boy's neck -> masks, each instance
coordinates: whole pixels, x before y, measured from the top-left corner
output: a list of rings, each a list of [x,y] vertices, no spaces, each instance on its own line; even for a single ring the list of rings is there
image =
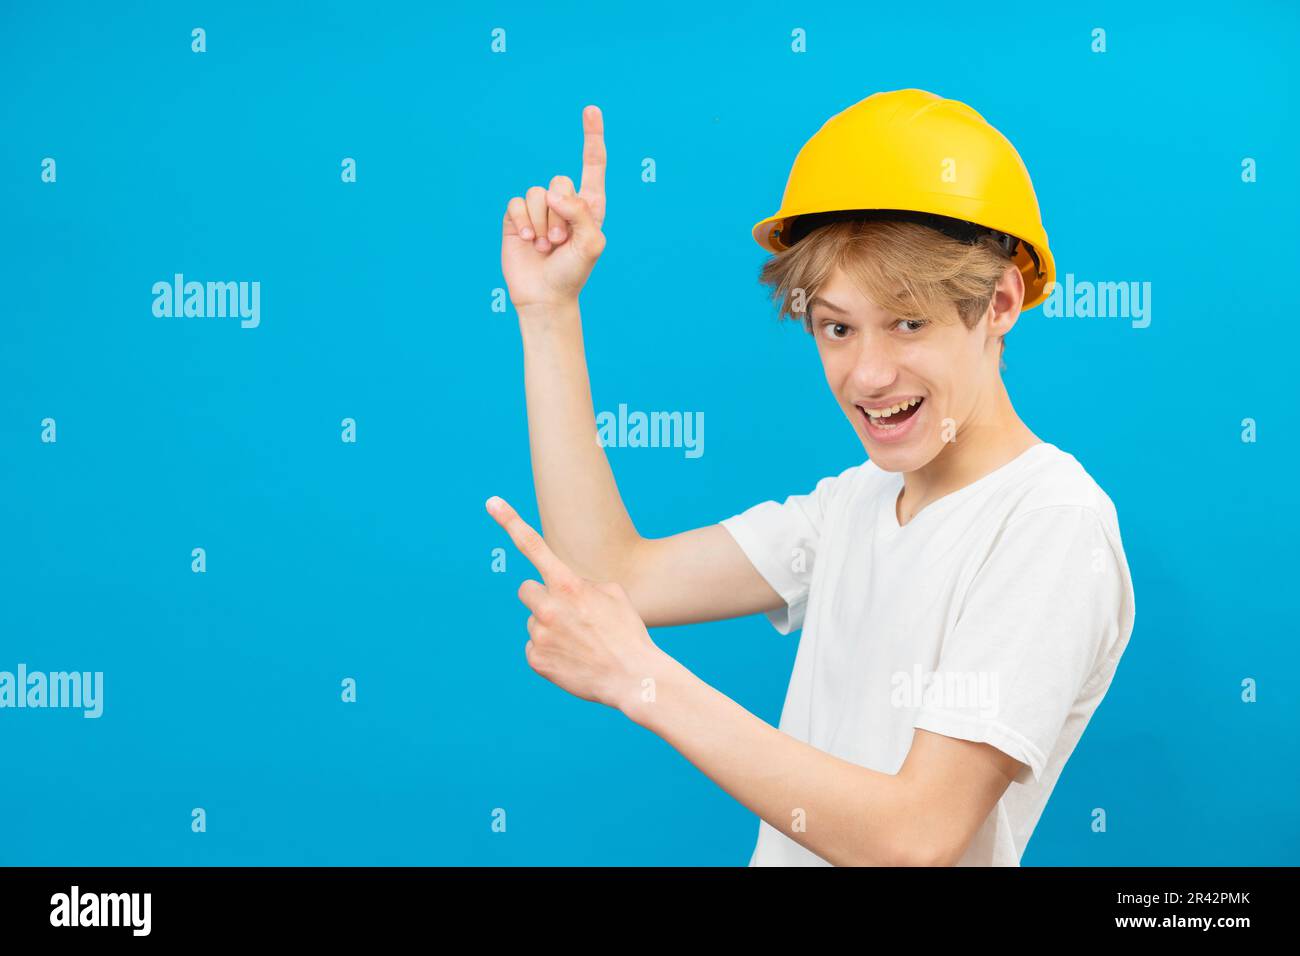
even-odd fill
[[[946,444],[941,452],[920,469],[904,473],[904,489],[897,502],[897,514],[900,524],[904,524],[926,505],[975,481],[1013,460],[1042,441],[1019,419],[1000,377],[988,406],[978,419],[959,429],[955,440]]]

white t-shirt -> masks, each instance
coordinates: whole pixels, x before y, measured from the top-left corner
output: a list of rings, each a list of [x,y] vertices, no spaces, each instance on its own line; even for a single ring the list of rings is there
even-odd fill
[[[780,634],[803,628],[779,725],[782,731],[850,762],[890,774],[900,770],[917,729],[990,744],[1026,764],[985,821],[957,865],[1017,866],[1059,774],[1107,689],[1131,633],[1135,610],[1133,590],[1113,503],[1073,456],[1044,441],[972,483],[923,507],[906,525],[899,526],[896,507],[904,475],[883,470],[869,460],[819,481],[811,493],[760,503],[721,522],[787,605],[766,615]],[[750,865],[829,865],[762,820]]]

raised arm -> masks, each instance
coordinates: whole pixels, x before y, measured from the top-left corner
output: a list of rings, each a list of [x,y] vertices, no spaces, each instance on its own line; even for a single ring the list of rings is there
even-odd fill
[[[543,534],[551,549],[585,578],[622,584],[648,627],[740,616],[781,606],[781,599],[758,573],[725,529],[717,524],[658,539],[645,539],[638,533],[621,498],[606,455],[598,440],[583,341],[578,296],[607,242],[604,235],[606,154],[601,111],[593,105],[583,110],[584,144],[580,189],[566,175],[552,177],[549,188],[535,186],[510,200],[503,222],[502,267],[518,317],[523,345],[527,414],[534,481]]]

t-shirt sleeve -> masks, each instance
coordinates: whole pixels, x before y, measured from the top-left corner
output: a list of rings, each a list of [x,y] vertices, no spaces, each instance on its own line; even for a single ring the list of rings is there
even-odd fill
[[[1082,691],[1126,638],[1132,623],[1131,584],[1121,546],[1112,541],[1097,511],[1084,506],[1062,505],[1036,509],[1009,521],[971,582],[952,632],[945,638],[936,672],[914,717],[914,726],[952,737],[989,743],[1025,764],[1015,779],[1022,783],[1041,779],[1048,757]]]
[[[787,496],[781,504],[774,500],[764,501],[719,522],[733,537],[755,568],[784,601],[786,606],[766,613],[766,617],[779,633],[788,634],[803,625],[816,554],[819,549],[825,518],[837,490],[846,484],[859,466],[855,465],[836,475],[822,478],[810,493]]]

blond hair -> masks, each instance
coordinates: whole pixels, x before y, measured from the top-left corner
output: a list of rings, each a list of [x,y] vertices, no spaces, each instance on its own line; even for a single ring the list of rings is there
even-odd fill
[[[869,300],[899,319],[944,321],[953,305],[968,330],[974,328],[990,304],[997,282],[1013,259],[988,235],[969,245],[917,223],[877,219],[839,221],[817,228],[790,248],[772,256],[760,267],[759,282],[771,287],[770,298],[780,304],[779,319],[800,315],[808,332],[812,331],[806,303],[816,296],[838,265]],[[999,355],[1006,351],[1004,337]]]

